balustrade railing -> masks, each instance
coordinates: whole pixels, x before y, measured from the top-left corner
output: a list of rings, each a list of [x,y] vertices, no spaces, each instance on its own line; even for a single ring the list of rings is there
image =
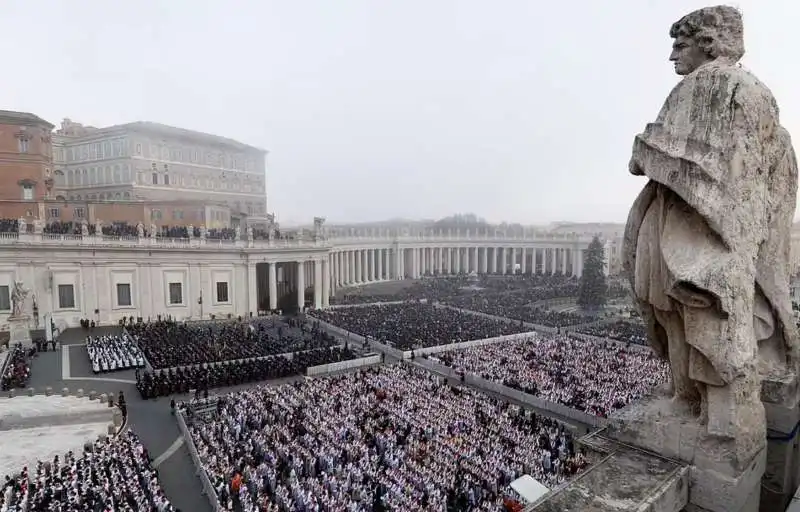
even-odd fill
[[[498,235],[449,236],[436,234],[398,235],[389,234],[369,236],[336,236],[314,240],[285,238],[268,240],[260,239],[222,239],[197,237],[189,238],[120,236],[41,233],[26,233],[6,232],[0,234],[0,245],[21,244],[116,246],[176,247],[186,248],[190,247],[257,248],[269,249],[273,248],[294,249],[334,248],[338,246],[379,244],[387,246],[394,243],[407,244],[436,244],[445,245],[455,243],[495,245],[506,244],[520,245],[547,244],[588,244],[592,239],[571,234],[565,235],[559,234],[522,237],[505,237]]]

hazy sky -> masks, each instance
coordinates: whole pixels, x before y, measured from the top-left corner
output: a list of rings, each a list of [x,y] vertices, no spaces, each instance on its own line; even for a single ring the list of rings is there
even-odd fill
[[[654,118],[677,79],[667,58],[670,50],[669,25],[684,14],[709,3],[689,0],[577,0],[562,2],[523,0],[281,0],[242,1],[140,0],[136,2],[3,0],[0,21],[0,44],[6,49],[0,108],[33,112],[57,124],[65,116],[97,127],[143,119],[231,137],[269,150],[267,161],[268,206],[282,222],[307,222],[317,214],[334,221],[378,220],[393,217],[439,217],[458,212],[473,212],[488,219],[532,223],[556,221],[622,221],[644,180],[627,174],[632,137]],[[783,123],[800,141],[800,72],[797,30],[800,4],[786,0],[756,0],[736,3],[744,12],[747,55],[743,62],[771,87],[781,106]]]

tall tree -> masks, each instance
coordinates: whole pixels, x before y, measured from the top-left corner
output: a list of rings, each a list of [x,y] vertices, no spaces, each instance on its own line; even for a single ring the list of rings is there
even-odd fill
[[[585,254],[584,260],[583,271],[580,282],[577,304],[583,308],[588,309],[600,309],[606,304],[607,294],[607,284],[604,269],[605,261],[603,244],[600,241],[599,237],[595,236],[589,246]]]

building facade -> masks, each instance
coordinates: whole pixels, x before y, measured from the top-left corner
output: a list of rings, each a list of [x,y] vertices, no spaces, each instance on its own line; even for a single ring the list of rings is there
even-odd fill
[[[591,239],[564,235],[544,237],[511,238],[441,235],[412,236],[375,232],[327,239],[262,241],[249,239],[245,232],[237,240],[183,239],[66,235],[0,233],[0,329],[6,328],[11,309],[10,292],[16,280],[32,291],[24,310],[33,313],[33,328],[49,313],[59,327],[76,326],[83,317],[104,324],[114,324],[124,317],[154,318],[166,314],[182,320],[246,315],[269,309],[291,309],[301,306],[328,307],[330,296],[340,287],[397,279],[471,272],[492,274],[561,272],[581,276],[583,265],[583,254]]]
[[[53,137],[53,163],[59,198],[72,201],[172,201],[178,195],[183,201],[220,205],[228,209],[236,220],[247,219],[251,222],[263,222],[267,214],[264,150],[226,138],[149,122],[135,122],[103,128],[84,126],[66,119]],[[209,227],[222,227],[223,219],[208,218]]]
[[[34,201],[45,199],[52,193],[53,179],[51,131],[54,125],[30,113],[0,110],[0,200],[11,200]]]

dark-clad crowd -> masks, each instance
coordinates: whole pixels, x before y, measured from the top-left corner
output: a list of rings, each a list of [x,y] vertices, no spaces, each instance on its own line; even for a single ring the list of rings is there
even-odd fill
[[[354,359],[357,355],[347,347],[327,347],[286,355],[267,356],[262,358],[198,365],[189,367],[165,370],[157,370],[153,373],[136,371],[136,386],[143,399],[193,392],[198,396],[202,393],[207,396],[209,389],[238,385],[261,381],[285,378],[304,374],[307,368],[322,365]]]
[[[453,387],[408,364],[367,369],[340,376],[305,380],[280,386],[258,387],[228,395],[219,400],[216,415],[190,421],[189,429],[203,464],[223,509],[247,512],[278,511],[502,511],[504,492],[515,478],[528,474],[552,489],[586,467],[586,460],[575,452],[574,441],[564,425],[465,388]]]
[[[21,344],[15,344],[9,350],[6,361],[4,370],[0,379],[0,386],[4,392],[14,388],[26,388],[31,373],[30,362],[31,354],[29,350],[24,349]]]
[[[514,322],[506,322],[423,303],[410,302],[401,304],[389,304],[357,306],[316,311],[309,313],[314,317],[356,334],[389,344],[400,350],[406,350],[494,337],[525,332],[525,328]]]
[[[151,366],[156,369],[275,355],[335,346],[337,342],[332,336],[314,326],[295,319],[284,319],[276,316],[246,321],[222,321],[204,324],[191,324],[169,320],[137,323],[127,327],[129,333],[133,335]]]
[[[609,323],[598,325],[588,326],[584,326],[576,330],[576,332],[593,336],[612,339],[628,343],[640,345],[648,345],[648,339],[645,325],[640,321],[616,320]]]
[[[157,471],[152,467],[148,453],[134,433],[128,430],[117,436],[98,441],[88,446],[81,456],[70,452],[62,457],[57,456],[51,461],[41,462],[31,471],[26,467],[15,477],[6,475],[0,491],[0,511],[9,512],[171,512],[176,510],[165,496],[159,484]]]
[[[0,219],[0,233],[19,233],[19,223],[17,219],[2,218],[4,219]]]
[[[668,365],[647,350],[615,344],[576,340],[560,335],[533,334],[529,338],[440,353],[430,359],[439,361],[457,370],[477,375],[547,400],[595,415],[603,417],[650,392],[654,387],[668,381]]]

